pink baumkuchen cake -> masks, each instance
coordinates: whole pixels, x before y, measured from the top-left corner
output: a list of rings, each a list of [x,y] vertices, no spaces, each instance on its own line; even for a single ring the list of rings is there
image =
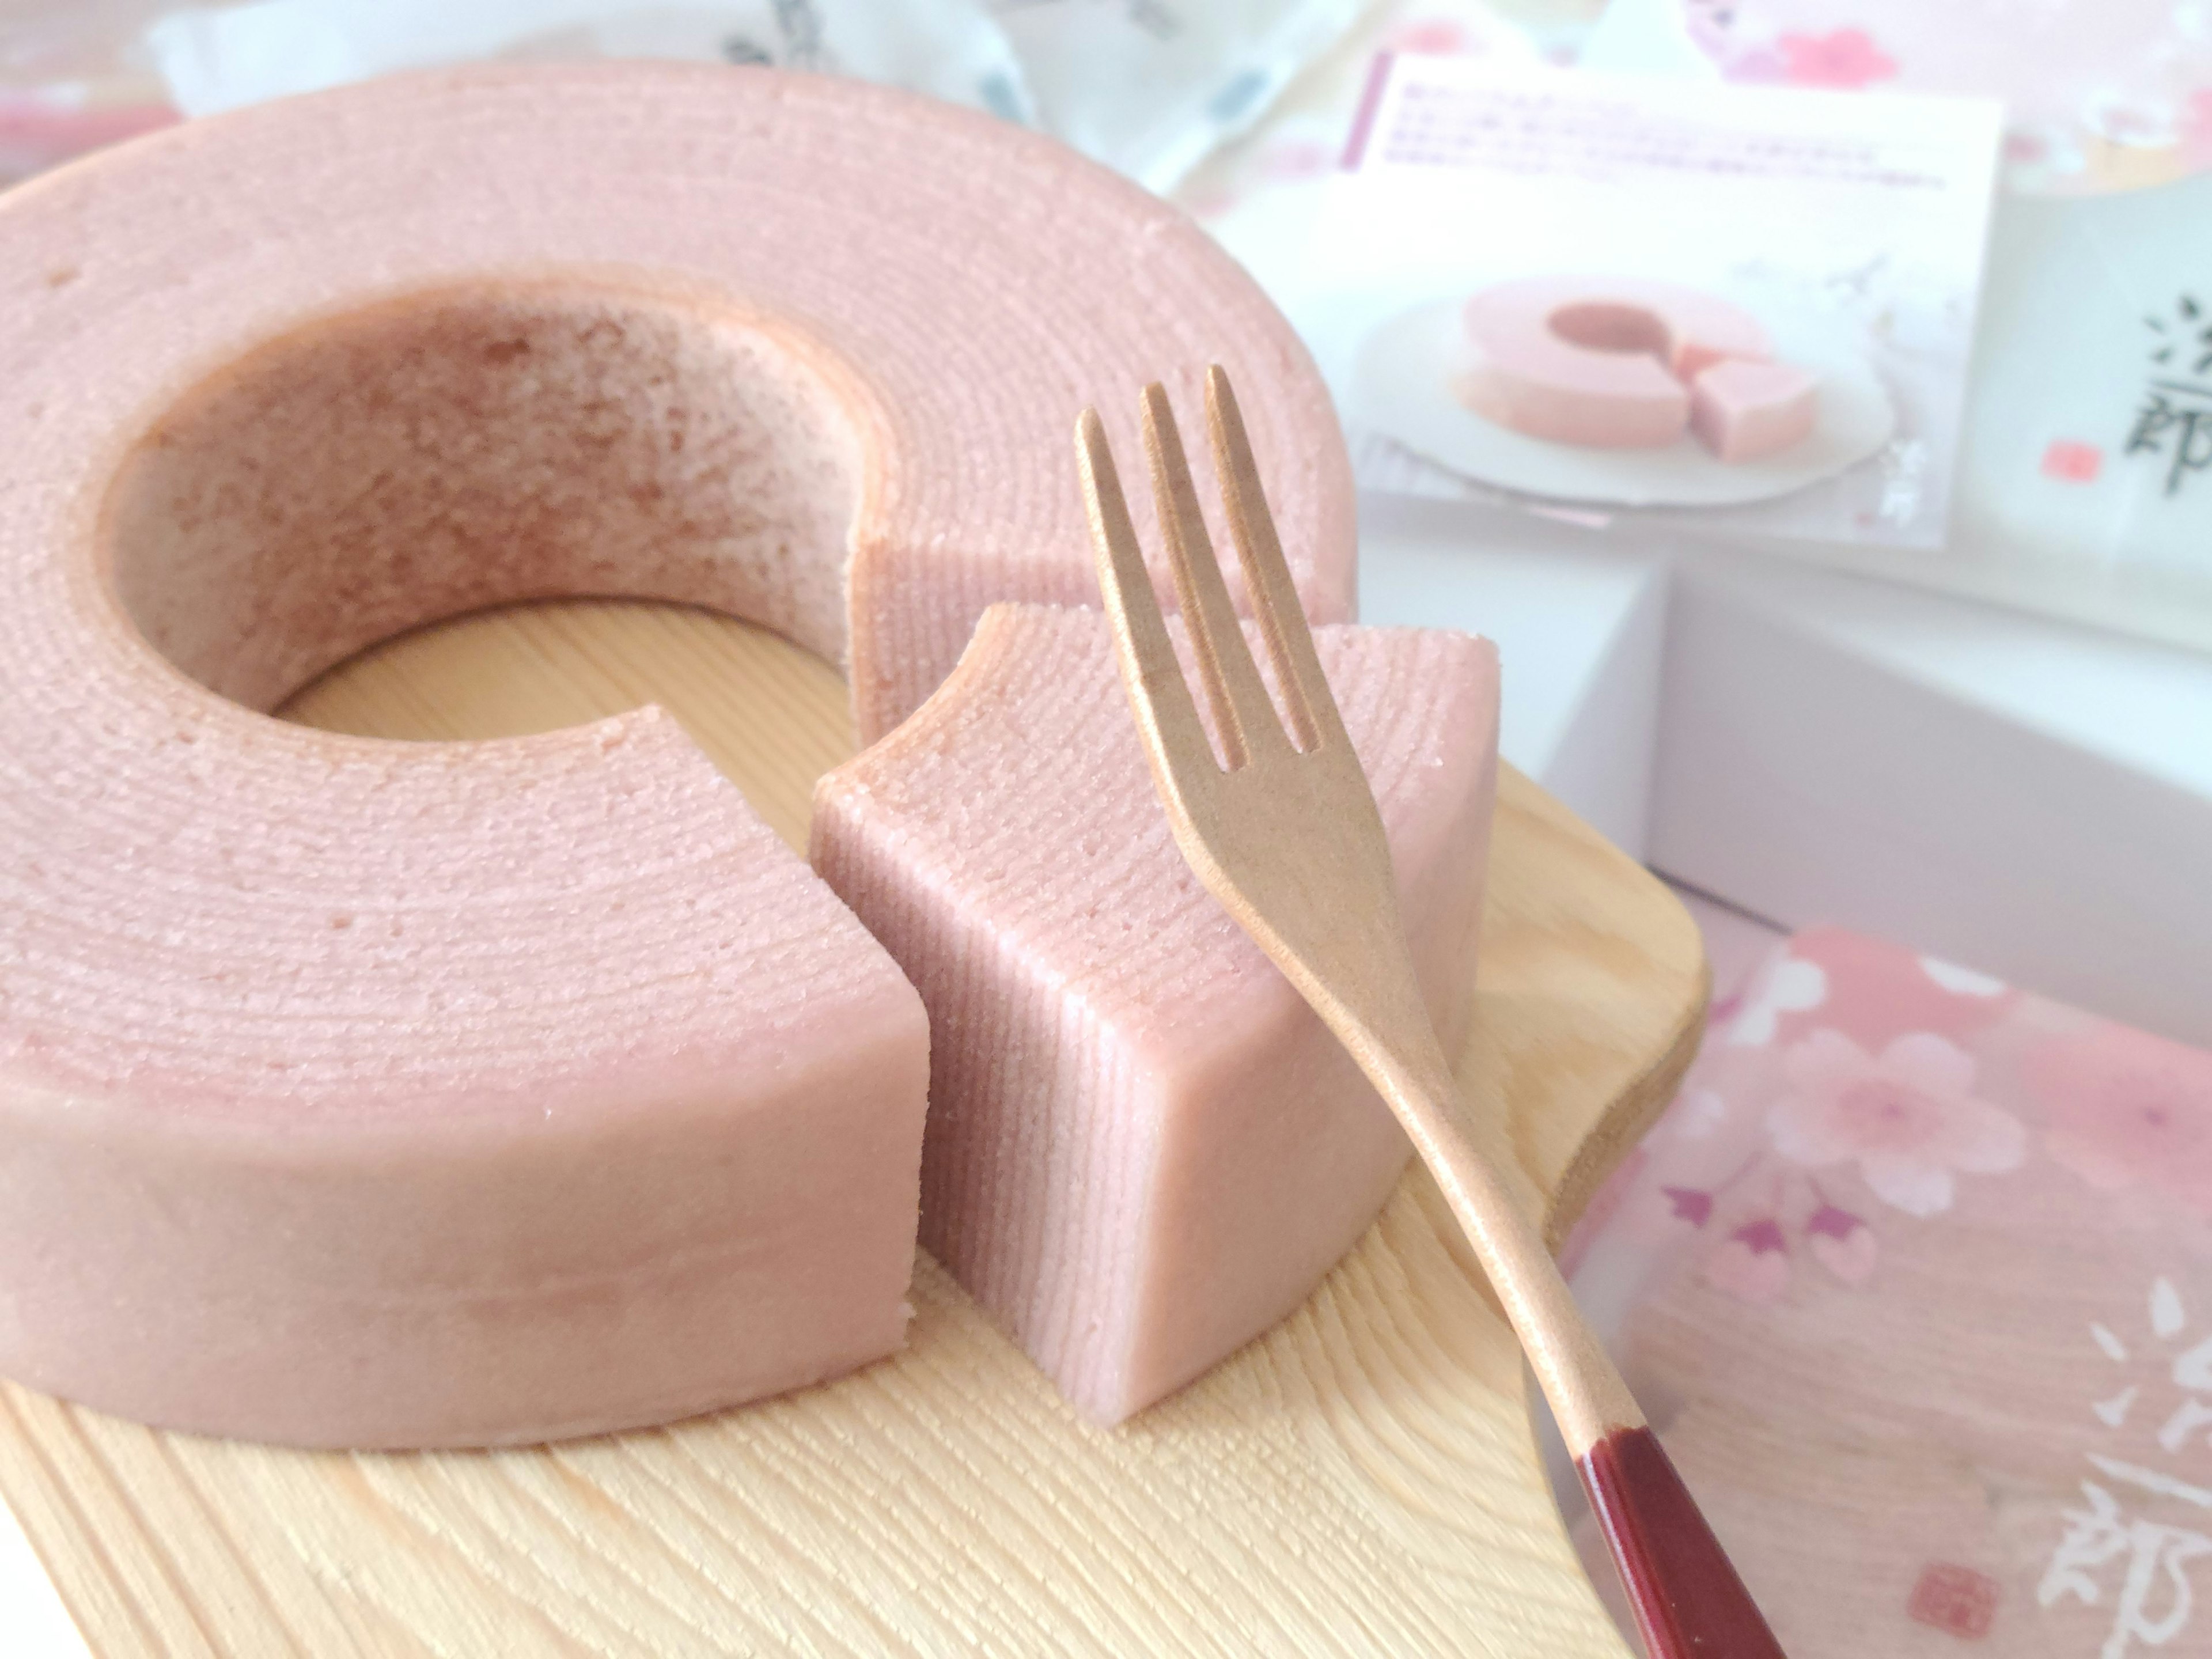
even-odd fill
[[[1770,362],[1771,344],[1759,323],[1740,307],[1689,287],[1648,280],[1546,276],[1501,283],[1473,297],[1462,311],[1468,359],[1456,381],[1458,394],[1470,408],[1496,423],[1540,439],[1589,447],[1664,447],[1692,431],[1723,461],[1748,460],[1792,445],[1810,432],[1817,409],[1814,381],[1803,371]]]
[[[1182,1385],[1294,1308],[1370,1221],[1403,1169],[1408,1146],[1388,1110],[1295,991],[1188,872],[1158,803],[1120,684],[1104,617],[1087,611],[1006,605],[988,612],[957,672],[913,720],[817,786],[812,849],[817,866],[897,958],[928,1005],[933,1044],[923,1184],[922,1240],[1088,1415],[1113,1423]],[[1487,642],[1444,632],[1324,627],[1318,649],[1379,800],[1422,984],[1448,1042],[1462,1035],[1470,1003],[1495,778],[1497,658]]]
[[[343,1446],[515,1441],[665,1419],[828,1376],[896,1346],[915,1232],[927,1031],[921,1004],[888,957],[669,723],[651,714],[513,743],[415,746],[304,732],[258,713],[362,645],[423,621],[521,596],[584,592],[691,599],[758,619],[850,665],[860,726],[880,732],[928,695],[991,599],[1080,598],[1093,580],[1066,431],[1075,410],[1221,357],[1240,378],[1311,609],[1341,617],[1352,604],[1352,490],[1327,397],[1289,329],[1235,265],[1175,212],[1059,148],[1005,125],[888,92],[804,76],[632,66],[509,69],[389,82],[198,123],[61,171],[0,200],[0,1371],[126,1415],[214,1432]]]

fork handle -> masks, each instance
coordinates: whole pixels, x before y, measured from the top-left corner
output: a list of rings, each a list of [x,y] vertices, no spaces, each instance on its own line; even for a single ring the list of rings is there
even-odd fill
[[[1501,1139],[1493,1153],[1477,1144],[1452,1074],[1423,1012],[1419,1024],[1388,1042],[1340,1007],[1323,1012],[1402,1121],[1490,1278],[1572,1455],[1651,1659],[1783,1659],[1782,1650],[1612,1362],[1582,1316],[1532,1216],[1527,1196],[1533,1189]]]
[[[1577,1458],[1577,1468],[1627,1595],[1650,1659],[1782,1658],[1781,1648],[1651,1429],[1641,1426],[1615,1429]]]

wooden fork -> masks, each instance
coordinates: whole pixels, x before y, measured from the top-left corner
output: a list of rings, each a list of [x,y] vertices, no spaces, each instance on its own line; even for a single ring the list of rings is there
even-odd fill
[[[1170,406],[1158,384],[1144,392],[1144,431],[1161,524],[1196,666],[1213,713],[1227,768],[1217,762],[1166,629],[1097,410],[1085,411],[1077,434],[1103,592],[1127,689],[1175,837],[1194,872],[1311,1004],[1394,1109],[1485,1267],[1572,1454],[1653,1659],[1778,1659],[1782,1651],[1613,1366],[1583,1321],[1537,1229],[1534,1187],[1494,1133],[1478,1142],[1421,998],[1400,916],[1391,859],[1374,799],[1325,679],[1261,488],[1241,415],[1224,374],[1209,370],[1206,398],[1213,455],[1253,610],[1275,670],[1289,728],[1285,731],[1250,653],[1204,523]]]

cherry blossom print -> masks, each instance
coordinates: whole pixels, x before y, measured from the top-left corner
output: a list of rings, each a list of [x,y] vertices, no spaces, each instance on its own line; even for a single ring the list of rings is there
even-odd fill
[[[1727,1043],[1738,1047],[1763,1047],[1774,1042],[1784,1016],[1819,1008],[1827,997],[1827,977],[1820,965],[1789,955],[1774,963],[1744,1000],[1728,1031]]]
[[[1825,1202],[1807,1220],[1804,1230],[1808,1253],[1840,1281],[1853,1285],[1863,1283],[1872,1276],[1879,1260],[1878,1243],[1871,1228],[1854,1212]]]
[[[1668,1203],[1673,1218],[1687,1223],[1694,1228],[1703,1228],[1711,1218],[1715,1201],[1713,1194],[1706,1189],[1681,1186],[1667,1186],[1661,1188],[1662,1196]]]
[[[2021,994],[2002,982],[1970,969],[1843,929],[1824,927],[1799,933],[1790,941],[1790,955],[1819,966],[1826,976],[1827,995],[1815,1013],[1784,1018],[1777,1039],[1787,1045],[1820,1028],[1836,1030],[1873,1049],[1909,1032],[1933,1032],[1970,1048],[1972,1036],[1996,1024],[2017,1006]]]
[[[1666,1120],[1668,1133],[1676,1139],[1694,1141],[1710,1139],[1724,1125],[1730,1113],[1728,1099],[1715,1089],[1694,1087],[1686,1089],[1668,1112]]]
[[[1993,998],[2003,994],[2008,988],[2004,981],[1936,957],[1923,955],[1917,959],[1921,971],[1939,987],[1952,994],[1974,998]]]
[[[1853,90],[1897,76],[1899,64],[1882,51],[1864,29],[1842,28],[1821,34],[1791,32],[1779,34],[1773,44],[1783,63],[1783,77],[1791,84]]]
[[[1787,1241],[1778,1220],[1770,1216],[1753,1220],[1736,1229],[1705,1261],[1703,1269],[1705,1279],[1717,1289],[1745,1302],[1760,1304],[1776,1302],[1786,1292],[1791,1277]]]
[[[1838,1031],[1821,1030],[1789,1049],[1783,1058],[1787,1090],[1771,1108],[1767,1123],[1777,1151],[1808,1170],[1853,1163],[1877,1198],[1907,1213],[1926,1217],[1948,1209],[1954,1201],[1957,1173],[1997,1174],[2020,1166],[2027,1139],[2019,1118],[1972,1093],[1978,1066],[1973,1057],[1943,1037],[1925,1031],[1896,1037],[1875,1054]]]
[[[2212,1216],[2212,1054],[2109,1022],[2100,1022],[2086,1030],[2045,1042],[2030,1053],[2025,1072],[2029,1090],[2046,1108],[2045,1148],[2053,1160],[2097,1188],[2112,1191],[2146,1188],[2175,1199],[2199,1215]]]

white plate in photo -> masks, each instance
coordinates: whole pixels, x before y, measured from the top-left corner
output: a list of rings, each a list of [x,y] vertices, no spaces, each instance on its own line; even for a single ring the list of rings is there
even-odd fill
[[[1890,398],[1865,359],[1809,326],[1772,327],[1778,356],[1819,374],[1819,419],[1812,434],[1784,451],[1755,460],[1724,463],[1688,434],[1663,448],[1600,448],[1536,439],[1492,422],[1461,403],[1450,383],[1468,359],[1461,323],[1461,300],[1431,301],[1400,313],[1375,329],[1360,345],[1353,377],[1352,416],[1443,467],[1481,483],[1558,500],[1625,506],[1727,506],[1777,498],[1839,472],[1877,453],[1893,435],[1897,418]]]

